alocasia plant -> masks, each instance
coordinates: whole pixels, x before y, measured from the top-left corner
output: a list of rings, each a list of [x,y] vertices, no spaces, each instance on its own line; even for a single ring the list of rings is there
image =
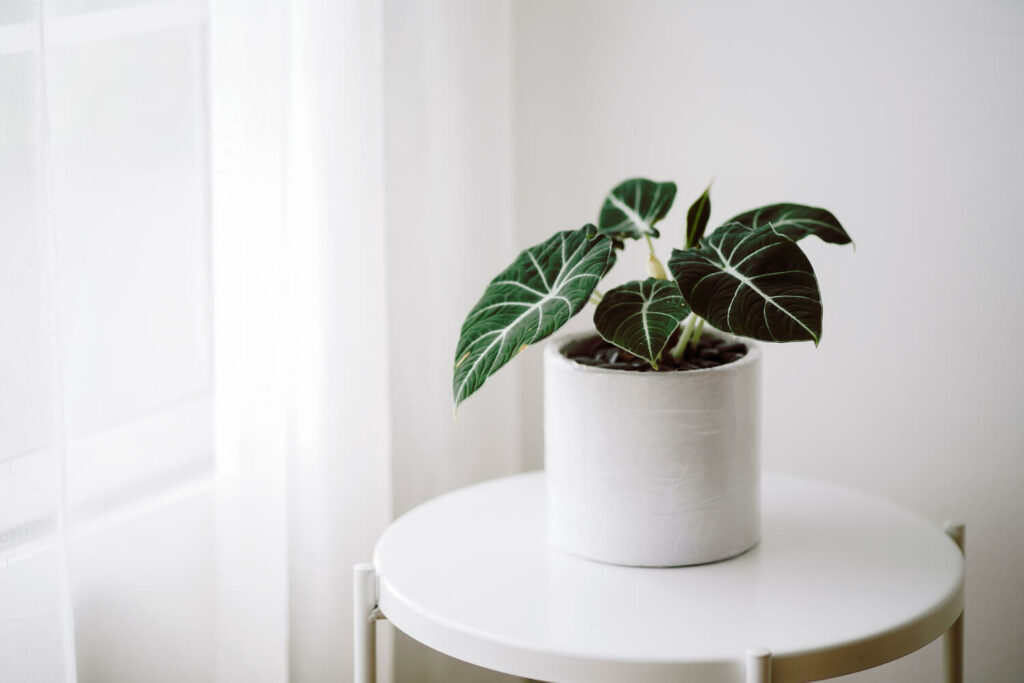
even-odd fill
[[[456,406],[482,386],[485,380],[525,348],[558,330],[590,301],[597,303],[593,322],[601,338],[656,368],[666,352],[677,362],[700,337],[705,321],[715,328],[740,336],[771,342],[821,341],[822,307],[816,276],[798,241],[812,234],[829,243],[846,244],[852,241],[833,214],[824,209],[789,203],[770,205],[739,214],[704,237],[711,210],[710,187],[690,206],[682,233],[682,248],[673,249],[668,265],[672,280],[655,253],[652,239],[661,236],[656,225],[668,215],[677,191],[675,183],[636,178],[622,182],[605,196],[596,226],[588,223],[578,230],[561,232],[519,254],[512,264],[491,281],[463,324],[455,356],[453,391]],[[600,295],[596,285],[610,270],[627,239],[645,239],[649,250],[647,279],[630,281]],[[678,328],[677,343],[665,349]]]

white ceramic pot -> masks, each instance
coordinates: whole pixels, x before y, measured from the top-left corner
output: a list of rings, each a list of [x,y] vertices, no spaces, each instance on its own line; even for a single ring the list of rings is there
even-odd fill
[[[711,562],[735,556],[754,546],[760,539],[760,348],[744,340],[749,352],[737,361],[714,368],[674,372],[641,372],[603,369],[578,364],[562,355],[563,349],[589,334],[555,338],[545,349],[544,420],[549,542],[571,553],[599,561],[632,566],[678,566]]]

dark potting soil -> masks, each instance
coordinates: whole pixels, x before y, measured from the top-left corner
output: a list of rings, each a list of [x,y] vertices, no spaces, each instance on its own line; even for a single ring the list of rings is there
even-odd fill
[[[696,348],[688,344],[682,359],[677,364],[668,353],[678,340],[679,331],[677,330],[667,344],[658,365],[658,371],[676,371],[711,368],[730,363],[743,357],[747,351],[746,345],[739,342],[728,342],[711,334],[703,334]],[[567,347],[563,352],[570,360],[586,365],[611,369],[631,370],[645,372],[654,370],[649,362],[618,348],[597,335],[575,342]]]

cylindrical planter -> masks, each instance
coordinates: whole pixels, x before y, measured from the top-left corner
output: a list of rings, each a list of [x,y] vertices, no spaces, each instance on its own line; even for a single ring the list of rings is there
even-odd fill
[[[662,372],[643,372],[604,369],[579,364],[562,355],[565,348],[585,335],[556,338],[545,349],[544,420],[549,542],[571,553],[603,562],[634,566],[679,566],[711,562],[735,556],[754,546],[760,538],[760,349],[747,341],[747,355],[731,363],[708,369]]]

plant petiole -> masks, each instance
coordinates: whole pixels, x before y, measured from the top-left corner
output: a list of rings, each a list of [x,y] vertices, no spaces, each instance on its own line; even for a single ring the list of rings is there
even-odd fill
[[[650,254],[652,257],[657,258],[656,255],[652,240],[649,234],[645,233],[644,236],[646,241],[649,248]]]
[[[648,276],[660,280],[667,280],[668,276],[663,265],[656,255],[650,236],[645,234],[646,241],[649,247],[648,270]]]
[[[682,330],[678,341],[668,353],[677,364],[681,360],[685,352],[686,346],[692,335],[697,318],[697,316],[690,314],[685,320],[680,323]]]
[[[696,329],[693,334],[692,338],[690,342],[691,346],[691,350],[695,350],[698,345],[702,335],[705,321],[703,318],[698,318],[698,321]]]

